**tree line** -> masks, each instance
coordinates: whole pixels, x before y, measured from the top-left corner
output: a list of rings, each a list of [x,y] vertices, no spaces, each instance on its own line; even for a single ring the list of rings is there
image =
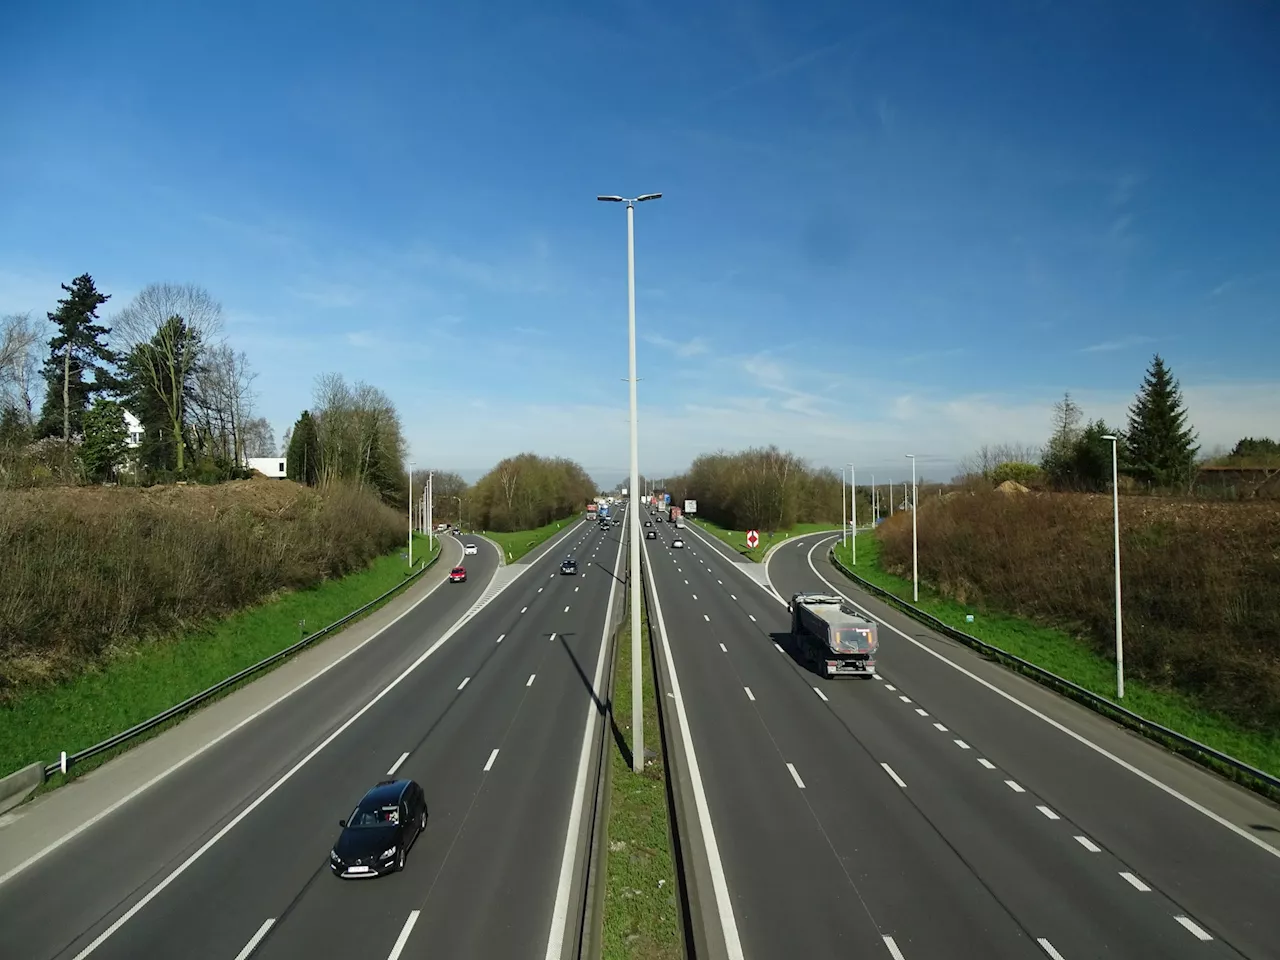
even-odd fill
[[[245,457],[276,455],[276,444],[267,420],[254,416],[254,374],[244,353],[235,351],[222,336],[222,306],[203,288],[190,284],[148,284],[109,324],[100,322],[99,311],[110,299],[86,272],[61,287],[65,295],[42,322],[25,313],[0,319],[0,484],[12,486],[51,482],[99,482],[113,480],[147,483],[178,479],[214,481],[244,474]]]

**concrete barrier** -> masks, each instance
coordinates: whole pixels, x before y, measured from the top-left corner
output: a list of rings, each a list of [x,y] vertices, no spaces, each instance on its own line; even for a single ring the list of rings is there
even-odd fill
[[[22,802],[37,788],[44,783],[44,764],[34,763],[0,779],[0,814]]]

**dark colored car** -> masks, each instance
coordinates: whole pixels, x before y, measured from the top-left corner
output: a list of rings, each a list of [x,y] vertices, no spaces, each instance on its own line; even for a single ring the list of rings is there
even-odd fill
[[[656,539],[656,531],[651,529],[646,531],[646,539]]]
[[[652,521],[645,521],[644,527],[652,527],[653,525]]]
[[[343,830],[330,853],[330,868],[335,875],[345,878],[358,878],[378,876],[404,869],[408,850],[425,830],[428,814],[424,791],[418,783],[409,779],[384,780],[368,791],[348,818],[338,822]]]
[[[467,573],[464,566],[456,566],[450,573],[449,578],[450,582],[465,582],[467,579]]]
[[[560,571],[562,575],[576,575],[578,571],[577,561],[571,557],[564,560],[560,566]]]

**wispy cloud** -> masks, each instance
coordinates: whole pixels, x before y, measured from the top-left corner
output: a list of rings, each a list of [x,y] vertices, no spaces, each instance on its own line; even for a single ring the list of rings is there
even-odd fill
[[[1113,352],[1132,348],[1154,342],[1155,338],[1144,335],[1131,335],[1122,338],[1100,342],[1081,348],[1080,352],[1090,353]]]
[[[352,284],[347,283],[323,281],[316,278],[308,278],[302,282],[286,287],[286,293],[297,299],[323,309],[345,309],[361,305],[369,299],[368,292]]]
[[[696,336],[684,341],[677,341],[657,334],[647,334],[643,336],[647,342],[667,350],[681,358],[688,358],[709,353],[710,345],[704,337]]]

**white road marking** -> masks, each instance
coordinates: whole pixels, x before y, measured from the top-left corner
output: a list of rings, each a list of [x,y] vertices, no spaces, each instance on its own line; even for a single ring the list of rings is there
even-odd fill
[[[943,732],[948,732],[948,728],[944,725],[936,721],[933,725],[938,731]]]
[[[1047,819],[1054,820],[1059,820],[1060,816],[1056,812],[1046,805],[1037,805],[1036,809],[1044,815]]]
[[[756,622],[756,618],[752,615],[748,614],[749,618],[752,622]]]
[[[924,709],[917,707],[915,711],[919,716],[923,717],[927,717],[928,713]]]
[[[526,684],[526,687],[530,687],[533,683],[537,674],[530,674],[530,675]]]
[[[899,695],[899,700],[905,703],[909,703],[913,702],[909,698],[904,695]]]
[[[1081,835],[1077,835],[1073,838],[1087,850],[1092,853],[1096,853],[1101,852],[1101,848],[1086,836]]]
[[[882,939],[891,956],[892,960],[905,960],[905,957],[896,944],[892,936],[884,935]]]
[[[906,788],[906,784],[886,762],[881,762],[881,766],[900,788]]]
[[[817,571],[812,559],[813,552],[825,541],[818,541],[808,552],[807,561],[813,573],[834,592],[908,642],[999,696],[1168,795],[1269,854],[1280,859],[1280,847],[1275,847],[1233,823],[1131,763],[1125,760],[1084,736],[950,659],[874,614],[845,594]],[[761,585],[766,592],[785,606],[786,601]]]
[[[570,605],[566,605],[563,612],[568,613],[570,609]]]
[[[574,592],[578,592],[580,588],[581,587],[575,586],[574,591]]]
[[[699,599],[698,598],[696,594],[692,594],[692,598],[695,600]]]
[[[494,748],[491,753],[483,769],[484,773],[490,771],[494,763],[499,752],[499,748]]]
[[[1038,938],[1037,941],[1038,944],[1052,960],[1066,960],[1053,946],[1046,938]]]
[[[709,615],[704,614],[704,620],[710,623],[710,619]]]
[[[540,593],[543,592],[544,588],[538,588],[538,591],[536,592]]]
[[[805,789],[805,785],[793,764],[788,762],[786,766],[797,786],[801,789]]]
[[[888,690],[896,693],[896,687],[890,684],[886,683],[884,688]]]
[[[388,956],[388,960],[398,960],[417,921],[420,914],[420,910],[412,910],[403,927]]]
[[[964,741],[960,739],[954,739],[953,741],[960,749],[965,750],[970,749],[970,746]]]
[[[737,599],[736,595],[732,594],[731,595],[731,599],[735,601],[737,601]]]
[[[720,643],[719,645],[722,651],[726,653],[728,652],[726,647],[724,643]]]
[[[463,690],[469,681],[470,677],[469,676],[464,678],[458,686],[457,689],[459,691]]]
[[[689,582],[686,578],[684,581],[685,585],[688,585],[689,583]]]
[[[409,752],[404,752],[392,765],[388,770],[385,776],[390,777],[394,775],[396,771],[410,755]]]
[[[1150,887],[1139,878],[1130,872],[1122,871],[1118,875],[1140,892],[1150,892]]]
[[[1007,779],[1003,782],[1005,782],[1007,786],[1016,793],[1024,793],[1026,790],[1015,781]]]
[[[717,583],[721,585],[723,585],[723,583],[721,580],[717,579]]]
[[[749,687],[744,686],[744,690],[749,700],[754,702],[756,698]]]
[[[237,954],[235,960],[247,960],[275,922],[274,918],[268,918],[260,927],[247,943],[243,949]]]
[[[550,635],[549,640],[552,642],[554,642],[556,638],[557,634],[553,631]]]
[[[821,689],[815,686],[813,688],[816,694],[824,701],[829,701],[829,699]]]
[[[1213,939],[1211,935],[1188,917],[1182,915],[1178,915],[1173,918],[1181,925],[1195,936],[1202,941],[1209,941]]]
[[[505,634],[501,634],[497,639],[496,643],[501,643],[504,638],[505,638]]]
[[[773,644],[779,653],[785,653],[782,647],[776,642],[773,643]]]
[[[521,609],[520,613],[523,614],[527,611],[528,607],[526,606]]]

